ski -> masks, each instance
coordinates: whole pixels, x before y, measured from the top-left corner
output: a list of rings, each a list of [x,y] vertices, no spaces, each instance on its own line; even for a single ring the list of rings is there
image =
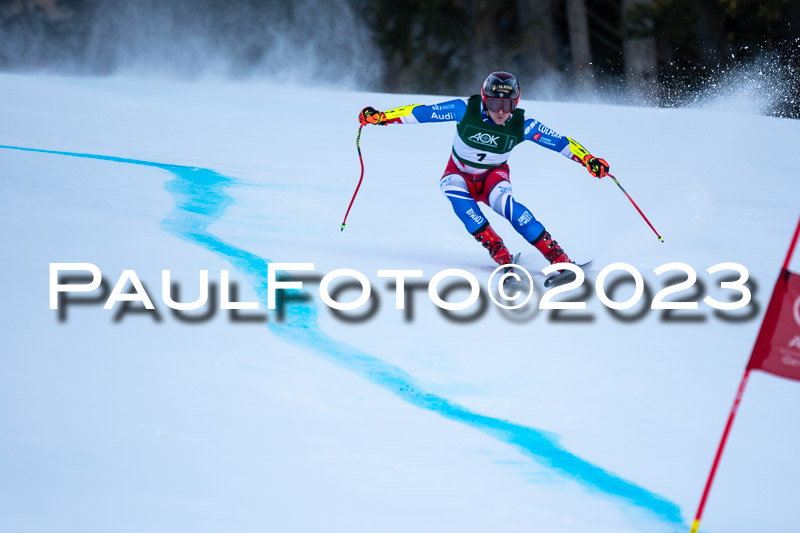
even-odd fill
[[[505,278],[503,282],[503,287],[509,287],[518,281],[510,276]],[[511,264],[518,264],[518,261],[521,255],[521,251],[512,257]],[[503,274],[512,273],[514,272],[514,268],[511,266],[505,266],[504,269]]]
[[[521,255],[521,251],[517,253],[512,257],[511,264],[518,264],[518,261]],[[509,266],[505,266],[507,267],[504,267],[504,273],[514,272],[514,271],[513,267]]]
[[[575,273],[569,270],[565,270],[561,272],[551,275],[545,279],[544,286],[547,288],[568,283],[576,279]],[[576,265],[582,269],[583,269],[591,264],[593,261],[591,260],[581,264]]]

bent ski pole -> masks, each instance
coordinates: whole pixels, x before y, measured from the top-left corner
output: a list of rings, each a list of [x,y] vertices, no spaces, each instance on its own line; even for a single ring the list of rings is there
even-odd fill
[[[627,197],[642,217],[647,223],[656,235],[659,241],[664,242],[663,238],[656,230],[638,206],[627,192],[613,175],[608,174],[617,185]]]
[[[361,166],[361,173],[360,178],[343,220],[341,224],[340,231],[345,230],[346,220],[362,182],[364,174],[364,165],[362,156],[360,148],[360,137],[363,126],[360,126],[358,132],[356,143]]]

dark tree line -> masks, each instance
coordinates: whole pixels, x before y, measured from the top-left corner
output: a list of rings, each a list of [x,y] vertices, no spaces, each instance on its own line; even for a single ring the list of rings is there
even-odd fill
[[[682,105],[736,74],[762,78],[754,80],[779,96],[768,113],[800,118],[800,0],[293,0],[0,0],[0,70],[54,69],[73,73],[110,74],[133,62],[158,64],[165,61],[169,69],[186,76],[201,70],[205,61],[224,59],[229,76],[270,75],[290,64],[316,79],[336,79],[344,73],[360,81],[364,90],[422,93],[471,94],[489,70],[505,69],[517,73],[529,98],[565,98],[570,96],[619,95],[625,100],[664,106]],[[291,56],[298,49],[307,51],[306,56]]]
[[[580,94],[597,90],[636,96],[644,102],[665,106],[681,105],[728,74],[748,65],[763,65],[765,83],[781,85],[782,97],[769,112],[783,116],[800,117],[800,0],[410,0],[400,3],[389,0],[366,0],[358,2],[369,16],[370,25],[388,66],[382,89],[396,92],[459,93],[473,91],[482,74],[492,69],[503,68],[516,72],[527,87],[537,87],[537,80],[550,79],[559,92]]]

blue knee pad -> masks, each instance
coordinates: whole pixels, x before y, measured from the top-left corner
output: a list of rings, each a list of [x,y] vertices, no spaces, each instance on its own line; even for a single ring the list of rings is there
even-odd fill
[[[440,184],[440,188],[451,204],[454,211],[464,225],[468,232],[474,234],[487,222],[477,203],[470,194],[466,183],[462,177],[458,175],[449,175],[442,178]]]
[[[486,223],[486,219],[476,201],[470,197],[468,193],[450,192],[445,194],[450,201],[455,213],[462,222],[469,233],[473,234],[477,231]]]
[[[531,242],[544,232],[544,227],[523,204],[516,201],[511,194],[504,198],[503,215],[510,222],[514,228],[526,241]]]

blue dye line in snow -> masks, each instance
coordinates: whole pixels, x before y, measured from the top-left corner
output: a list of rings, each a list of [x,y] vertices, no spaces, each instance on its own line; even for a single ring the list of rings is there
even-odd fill
[[[269,321],[268,326],[275,335],[288,343],[312,350],[323,358],[391,392],[412,405],[432,411],[448,419],[466,424],[502,442],[512,445],[541,464],[593,491],[615,497],[636,507],[651,511],[661,520],[685,530],[679,506],[647,490],[621,478],[573,454],[562,447],[550,433],[499,419],[481,415],[426,390],[411,376],[399,368],[327,335],[319,328],[317,307],[311,303],[294,303],[287,306],[285,320],[281,322]],[[182,239],[215,252],[249,277],[261,302],[266,308],[267,294],[267,270],[268,260],[224,242],[207,231],[210,224],[219,219],[232,201],[226,190],[235,180],[208,169],[158,163],[117,157],[27,148],[0,145],[0,148],[68,156],[155,167],[168,171],[175,176],[164,185],[175,199],[176,206],[162,222],[162,227]]]

